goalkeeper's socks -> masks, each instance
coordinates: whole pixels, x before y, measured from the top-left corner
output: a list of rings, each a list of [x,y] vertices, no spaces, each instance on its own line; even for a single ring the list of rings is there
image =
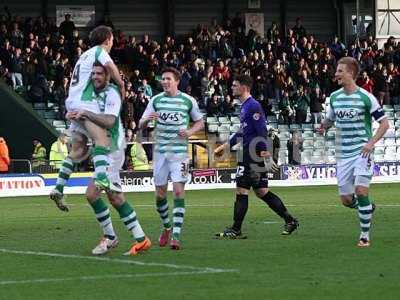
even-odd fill
[[[168,206],[168,202],[166,198],[162,199],[156,199],[156,209],[159,214],[164,228],[166,229],[170,229],[171,227],[171,225],[168,213],[169,208]]]
[[[369,232],[371,223],[372,213],[372,205],[368,197],[369,196],[358,196],[358,202],[359,204],[358,209],[359,221],[360,219],[361,234],[360,238],[364,238],[368,240],[369,240]]]
[[[137,216],[135,211],[131,205],[126,201],[120,206],[115,208],[119,214],[121,219],[124,223],[127,228],[132,234],[134,238],[137,242],[141,242],[145,239],[145,235],[141,226],[138,220],[137,221]]]
[[[108,178],[107,175],[107,168],[109,165],[109,160],[107,155],[108,155],[110,151],[105,147],[99,146],[95,146],[92,151],[92,157],[94,168],[95,175],[96,179],[100,179]]]
[[[232,228],[237,231],[241,231],[242,224],[248,209],[248,195],[242,195],[236,194],[236,200],[234,204],[234,218],[233,216],[234,222]]]
[[[112,223],[109,209],[102,199],[100,198],[99,198],[92,203],[90,203],[95,213],[97,219],[103,231],[103,234],[111,239],[116,236]]]
[[[59,191],[62,195],[63,193],[64,187],[69,179],[73,171],[74,165],[70,157],[69,156],[65,158],[59,171],[55,189]]]
[[[174,199],[173,218],[173,228],[172,232],[173,236],[173,239],[179,239],[181,232],[183,224],[185,211],[185,206],[184,199],[180,198],[176,198],[178,199]]]
[[[288,212],[285,206],[280,198],[275,194],[270,191],[268,191],[261,199],[278,215],[285,220],[286,223],[291,223],[294,219]]]

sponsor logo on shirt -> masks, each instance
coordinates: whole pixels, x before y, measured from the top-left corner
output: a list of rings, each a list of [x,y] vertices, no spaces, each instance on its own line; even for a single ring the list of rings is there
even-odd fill
[[[352,109],[340,109],[342,110],[337,110],[335,114],[336,114],[337,118],[344,120],[354,119],[355,118],[357,114],[356,110]]]
[[[165,113],[163,112],[159,114],[160,119],[164,121],[168,121],[167,120],[174,122],[179,122],[177,121],[181,120],[181,115],[178,113]]]

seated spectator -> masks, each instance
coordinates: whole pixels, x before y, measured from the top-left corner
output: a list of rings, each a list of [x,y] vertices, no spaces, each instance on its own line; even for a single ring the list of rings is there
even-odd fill
[[[224,100],[222,103],[221,108],[221,112],[223,116],[232,116],[235,112],[235,106],[233,101],[230,95],[226,95],[224,98]]]
[[[267,33],[267,37],[270,42],[275,43],[280,36],[280,34],[277,23],[274,21],[273,23],[272,21],[271,27],[268,28]]]
[[[295,116],[295,121],[297,124],[301,124],[306,122],[307,117],[307,113],[310,105],[310,100],[309,96],[305,93],[303,86],[300,85],[298,89],[297,93],[294,97],[294,103],[293,107],[294,107],[296,113]]]
[[[23,46],[24,39],[24,35],[22,31],[20,30],[18,22],[14,22],[12,26],[13,26],[13,28],[10,34],[10,43],[16,48],[22,48]]]
[[[221,115],[221,108],[220,96],[219,96],[216,94],[214,94],[210,100],[207,105],[207,116],[215,116],[217,117]]]
[[[330,44],[330,48],[332,52],[336,59],[336,60],[340,59],[343,55],[346,48],[343,43],[341,43],[338,36],[335,36],[331,45]]]
[[[32,103],[45,103],[48,95],[49,93],[48,84],[46,79],[44,75],[39,75],[38,77],[28,92],[28,95]]]
[[[225,65],[223,60],[219,60],[217,65],[214,69],[214,73],[213,75],[218,78],[218,75],[221,74],[224,81],[225,79],[225,81],[229,80],[230,76],[229,68],[226,66]]]
[[[363,71],[361,76],[357,81],[357,85],[361,87],[371,93],[373,93],[374,87],[374,83],[370,77],[369,76],[367,72],[368,71]]]
[[[0,78],[2,78],[8,85],[12,85],[11,78],[11,77],[7,68],[3,65],[1,59],[0,61]]]
[[[143,78],[142,83],[138,88],[138,91],[141,92],[143,92],[144,96],[145,97],[149,100],[153,96],[153,92],[151,86],[148,84],[146,79],[144,79]]]
[[[294,111],[291,106],[291,102],[289,97],[289,93],[288,91],[284,91],[283,96],[280,101],[279,103],[279,107],[280,115],[283,120],[283,124],[288,124],[288,125],[292,124],[294,115]]]
[[[54,167],[54,168],[58,170],[61,166],[64,159],[68,156],[67,139],[67,135],[64,133],[60,133],[59,137],[58,138],[51,146],[50,154],[49,155],[50,165]]]
[[[178,89],[182,91],[186,91],[190,84],[192,76],[186,66],[185,64],[181,65],[179,69],[181,74],[181,78],[179,84]]]
[[[65,77],[64,76],[62,84],[55,86],[52,92],[53,93],[52,98],[53,96],[54,101],[59,107],[59,119],[65,119],[65,112],[66,114],[65,105],[65,101],[68,95],[69,85],[69,78]]]
[[[0,174],[3,173],[8,173],[11,162],[9,154],[9,150],[6,142],[4,138],[0,136]]]

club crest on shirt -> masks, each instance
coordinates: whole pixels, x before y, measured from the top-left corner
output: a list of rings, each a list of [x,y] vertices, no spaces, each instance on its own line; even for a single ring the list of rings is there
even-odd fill
[[[253,119],[257,121],[260,119],[261,115],[259,112],[257,112],[253,114]]]

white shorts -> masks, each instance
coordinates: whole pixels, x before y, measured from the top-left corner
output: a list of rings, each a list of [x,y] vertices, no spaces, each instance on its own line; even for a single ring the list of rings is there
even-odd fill
[[[84,101],[67,98],[65,102],[65,105],[66,109],[68,112],[78,110],[86,110],[95,113],[100,113],[100,111],[99,104],[95,101]]]
[[[369,157],[363,158],[360,154],[360,156],[353,157],[348,159],[338,160],[337,165],[337,177],[339,192],[340,195],[349,195],[354,194],[356,185],[357,186],[369,187],[372,178],[374,165],[373,158]]]
[[[107,174],[109,179],[112,183],[121,185],[120,170],[121,170],[125,160],[125,149],[121,149],[111,153],[108,155],[109,161],[109,165],[107,169]],[[93,172],[93,178],[95,178],[95,174]]]
[[[78,133],[82,134],[88,138],[88,140],[90,140],[90,136],[88,132],[84,126],[80,123],[74,120],[71,120],[71,123],[69,129],[68,127],[69,134],[71,137],[74,133]]]
[[[108,174],[109,180],[115,184],[121,185],[120,170],[122,169],[125,159],[125,149],[120,149],[109,154],[109,164]]]
[[[165,186],[168,182],[169,177],[173,183],[177,182],[186,183],[189,177],[189,159],[186,155],[184,156],[174,156],[162,154],[155,152],[153,162],[153,168],[154,184],[157,186]]]

